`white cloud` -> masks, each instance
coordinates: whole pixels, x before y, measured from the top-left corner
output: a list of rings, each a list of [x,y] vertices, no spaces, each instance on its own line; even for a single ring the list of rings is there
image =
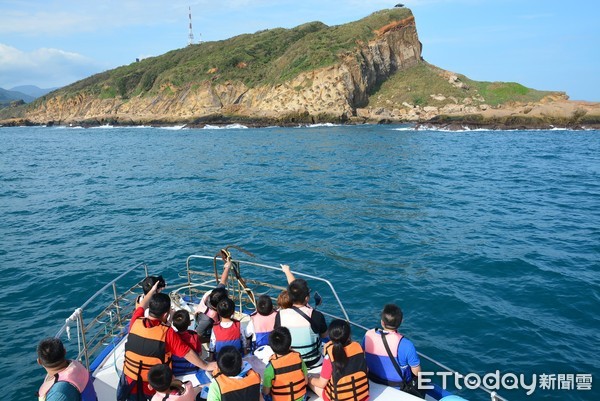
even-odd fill
[[[14,86],[30,84],[45,88],[65,85],[88,76],[100,71],[104,68],[93,60],[76,53],[69,52],[58,49],[46,48],[37,49],[31,52],[25,52],[16,48],[0,43],[0,87],[9,88]]]

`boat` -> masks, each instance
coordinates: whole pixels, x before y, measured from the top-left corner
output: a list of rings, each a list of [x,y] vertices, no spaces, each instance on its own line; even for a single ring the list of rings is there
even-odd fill
[[[123,366],[124,348],[127,338],[128,325],[134,309],[136,299],[141,292],[141,282],[149,275],[148,266],[143,262],[130,268],[102,287],[68,317],[55,336],[63,341],[70,356],[77,343],[77,359],[91,372],[99,401],[115,401],[116,391]],[[255,294],[267,294],[274,298],[285,288],[285,280],[281,268],[248,260],[232,259],[232,270],[228,282],[229,295],[236,303],[236,317],[243,325],[248,323],[250,312],[254,311]],[[175,284],[169,282],[168,287],[173,309],[187,309],[193,320],[195,307],[205,292],[213,289],[219,277],[217,256],[191,255],[186,259],[185,270],[179,273]],[[360,338],[369,329],[352,321],[332,283],[327,279],[292,270],[293,276],[306,279],[314,292],[313,299],[326,300],[317,306],[327,319],[343,319],[351,323],[354,339]],[[496,393],[480,385],[469,393],[468,398],[454,394],[433,382],[425,396],[426,401],[461,401],[482,399],[481,391],[486,392],[490,401],[508,401]],[[419,398],[396,389],[370,381],[370,401],[415,401]],[[445,365],[419,352],[420,360],[425,360],[439,371],[457,373]],[[260,373],[265,363],[253,355],[244,358]],[[309,401],[322,401],[316,394],[309,392]],[[309,373],[319,373],[320,367],[309,369]],[[183,381],[194,378],[183,376]]]

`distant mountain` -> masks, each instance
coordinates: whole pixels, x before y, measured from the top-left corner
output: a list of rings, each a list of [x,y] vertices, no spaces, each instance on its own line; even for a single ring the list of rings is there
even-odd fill
[[[8,90],[0,88],[0,104],[7,104],[13,101],[18,100],[22,100],[28,103],[33,101],[37,98],[24,93],[16,91]]]
[[[58,89],[57,87],[44,89],[33,85],[24,85],[11,88],[10,91],[14,91],[23,93],[32,97],[37,98],[43,96],[48,93],[54,90]]]

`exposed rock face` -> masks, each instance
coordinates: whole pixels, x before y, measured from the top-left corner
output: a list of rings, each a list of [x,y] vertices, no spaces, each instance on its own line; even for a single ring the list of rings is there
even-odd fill
[[[273,118],[293,114],[321,115],[346,120],[356,115],[356,109],[367,104],[369,91],[396,71],[413,66],[421,62],[421,45],[418,39],[414,18],[411,17],[388,25],[377,32],[377,37],[369,43],[359,44],[355,51],[340,55],[340,62],[332,66],[304,73],[289,81],[279,85],[250,88],[240,82],[228,82],[224,84],[214,84],[208,81],[188,84],[182,87],[163,87],[156,96],[140,96],[129,99],[114,98],[102,99],[96,96],[80,94],[67,98],[58,96],[47,100],[37,108],[28,112],[26,117],[32,122],[43,124],[51,121],[63,123],[77,122],[87,120],[106,120],[137,123],[160,120],[165,122],[190,120],[217,113],[235,114],[240,116]]]

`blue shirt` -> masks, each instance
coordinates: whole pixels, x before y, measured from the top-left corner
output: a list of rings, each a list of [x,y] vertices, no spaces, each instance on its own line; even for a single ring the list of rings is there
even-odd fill
[[[46,396],[46,401],[81,401],[81,395],[76,387],[71,384],[67,382],[62,381],[58,381],[51,387]]]

